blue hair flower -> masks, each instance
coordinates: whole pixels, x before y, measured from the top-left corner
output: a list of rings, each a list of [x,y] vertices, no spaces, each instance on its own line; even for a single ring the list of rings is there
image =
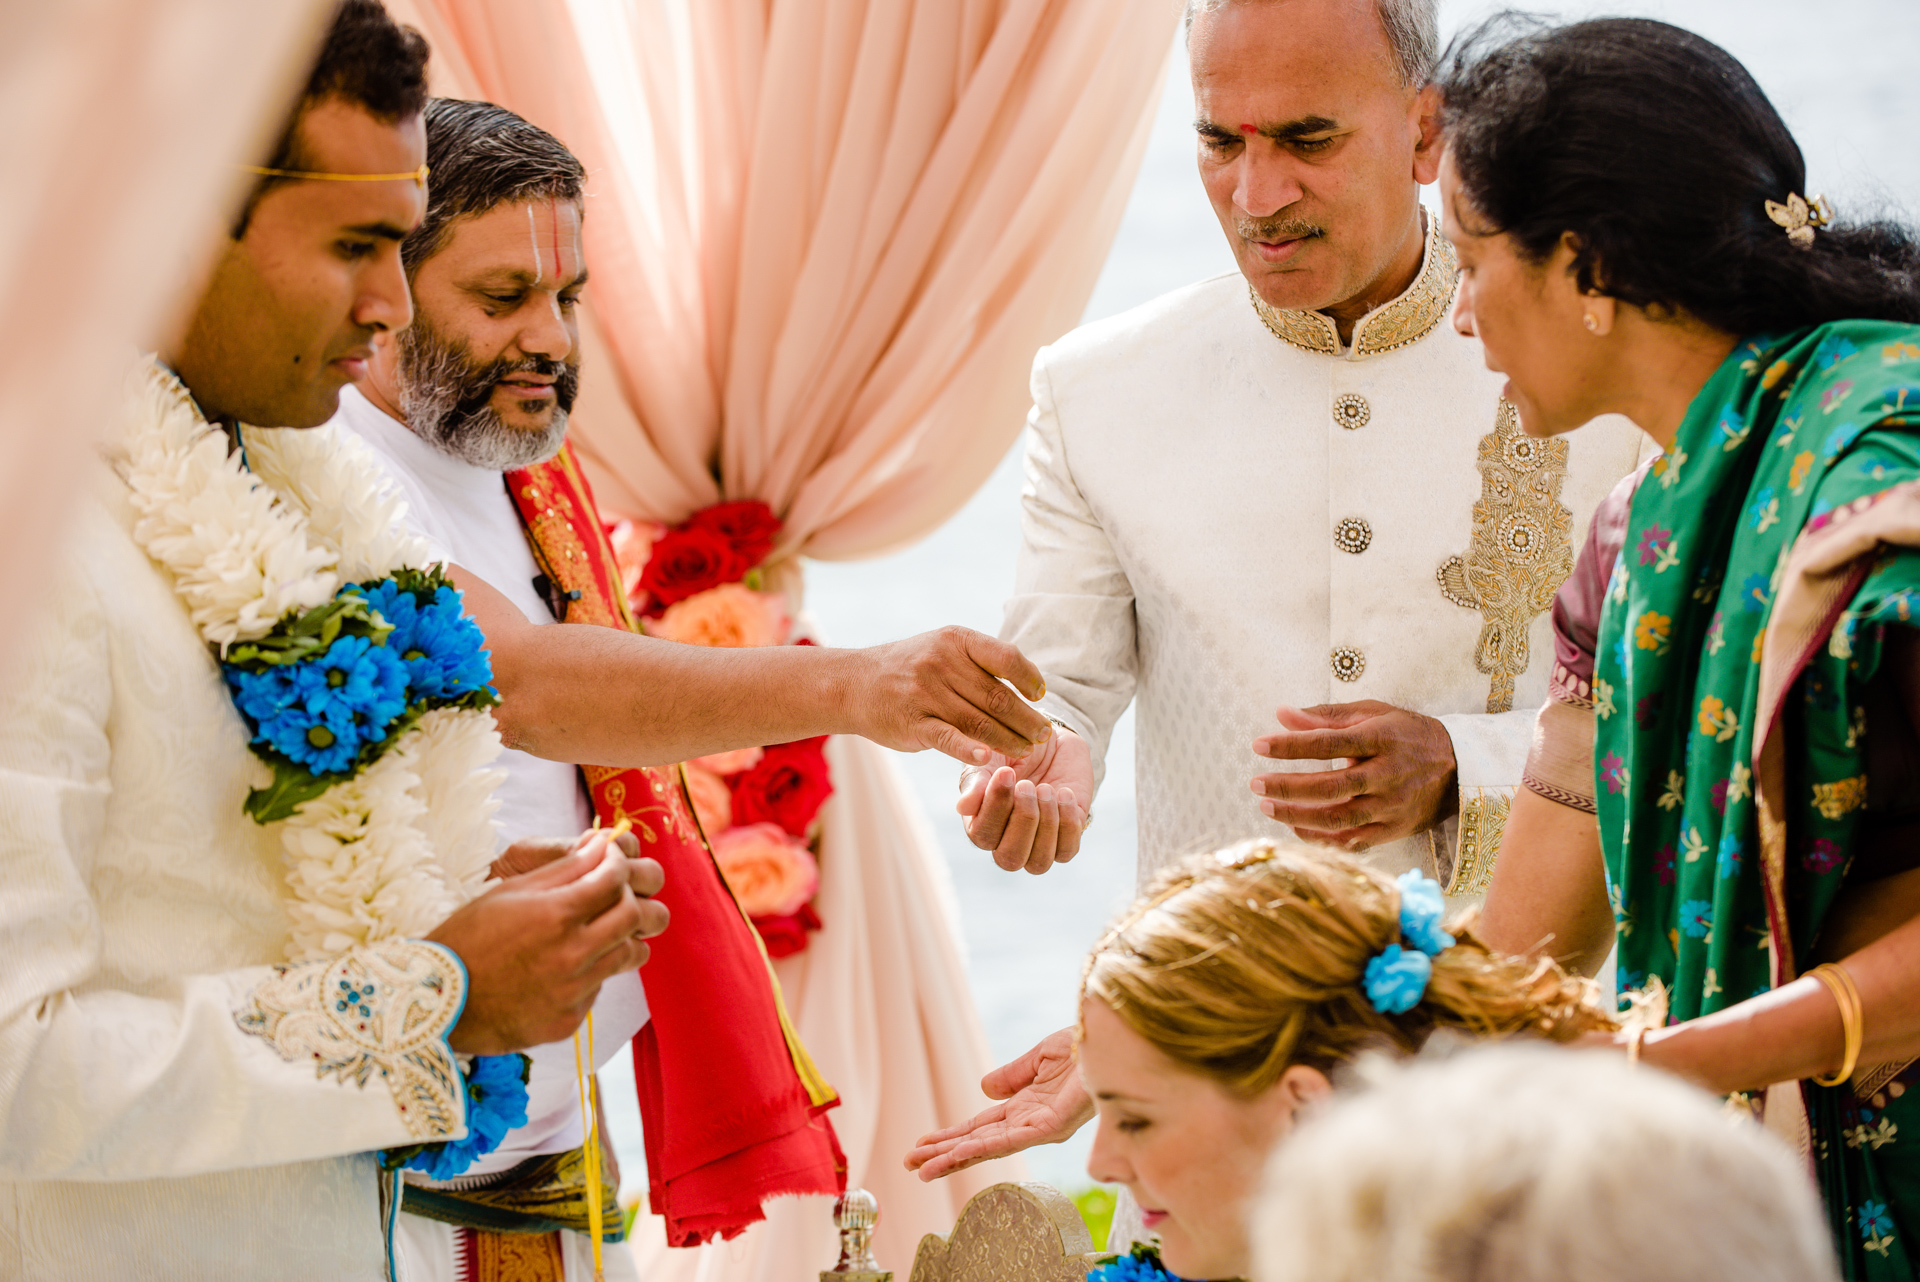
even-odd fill
[[[1457,943],[1455,937],[1440,927],[1445,911],[1444,895],[1438,882],[1426,877],[1419,870],[1409,870],[1395,879],[1400,895],[1399,921],[1401,937],[1430,957]]]
[[[492,671],[481,629],[463,610],[460,592],[443,585],[436,589],[433,600],[422,607],[416,594],[389,579],[360,590],[372,606],[393,629],[387,639],[388,647],[404,661],[413,698],[452,701],[476,690],[490,689]]]
[[[1412,1009],[1423,998],[1432,974],[1432,961],[1426,954],[1415,949],[1403,949],[1399,944],[1390,944],[1368,962],[1364,975],[1364,987],[1371,1004],[1383,1014],[1400,1014]]]
[[[406,1158],[404,1167],[421,1170],[434,1180],[447,1180],[461,1175],[480,1158],[494,1151],[512,1129],[526,1125],[528,1098],[526,1080],[530,1061],[518,1053],[476,1057],[464,1072],[467,1097],[467,1137],[424,1146]]]
[[[1112,1257],[1094,1268],[1087,1276],[1086,1282],[1183,1282],[1170,1272],[1161,1261],[1157,1247],[1136,1243],[1128,1255]]]

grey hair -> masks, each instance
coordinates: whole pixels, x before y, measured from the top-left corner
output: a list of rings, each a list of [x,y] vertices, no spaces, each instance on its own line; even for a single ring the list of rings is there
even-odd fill
[[[428,202],[422,223],[402,243],[402,259],[410,278],[423,262],[443,249],[457,220],[484,214],[503,204],[547,197],[579,202],[584,191],[585,171],[580,161],[555,137],[512,112],[488,102],[437,98],[428,101],[424,115],[429,177]]]
[[[1425,1052],[1408,1068],[1377,1063],[1360,1069],[1325,1111],[1279,1143],[1254,1206],[1249,1229],[1256,1282],[1457,1282],[1839,1282],[1827,1220],[1804,1165],[1761,1125],[1729,1117],[1719,1102],[1673,1076],[1629,1065],[1623,1055],[1510,1043],[1460,1051],[1443,1060]]]
[[[1376,9],[1403,79],[1408,87],[1420,90],[1432,80],[1440,57],[1438,0],[1375,0]],[[1198,13],[1219,10],[1235,0],[1185,0],[1184,25],[1188,31]]]

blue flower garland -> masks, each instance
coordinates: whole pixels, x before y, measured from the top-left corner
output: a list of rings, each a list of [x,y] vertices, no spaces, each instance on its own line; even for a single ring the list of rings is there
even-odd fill
[[[437,567],[425,571],[403,568],[389,578],[345,585],[327,604],[282,618],[265,638],[231,647],[220,664],[235,704],[252,731],[252,751],[274,769],[273,783],[248,795],[246,811],[262,825],[289,817],[302,804],[367,767],[425,712],[441,707],[488,708],[499,703],[483,634],[462,609],[462,597]]]
[[[463,1072],[467,1101],[467,1135],[464,1139],[386,1150],[380,1154],[383,1170],[418,1169],[437,1182],[463,1175],[479,1158],[493,1152],[510,1131],[527,1124],[528,1090],[531,1060],[523,1054],[475,1057]]]

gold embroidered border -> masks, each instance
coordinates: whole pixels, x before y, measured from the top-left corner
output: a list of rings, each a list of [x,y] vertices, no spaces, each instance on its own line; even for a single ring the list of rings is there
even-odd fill
[[[1564,440],[1541,441],[1522,433],[1514,407],[1503,399],[1499,402],[1495,430],[1480,440],[1477,462],[1484,486],[1474,505],[1471,542],[1465,555],[1449,557],[1436,572],[1441,593],[1454,604],[1479,610],[1484,620],[1475,654],[1475,668],[1492,679],[1485,711],[1495,713],[1512,710],[1515,680],[1530,663],[1529,630],[1532,621],[1549,607],[1573,568],[1572,514],[1559,500],[1567,471],[1569,448]]]
[[[333,1076],[363,1089],[376,1074],[385,1081],[412,1136],[427,1141],[449,1138],[464,1122],[465,1088],[446,1036],[458,1019],[466,1000],[466,972],[451,952],[440,945],[416,940],[390,939],[315,962],[278,966],[249,993],[234,1017],[241,1030],[266,1040],[285,1061],[310,1064],[317,1077]]]
[[[1353,356],[1360,357],[1376,355],[1411,345],[1434,331],[1449,312],[1458,279],[1457,259],[1449,242],[1439,233],[1438,220],[1428,216],[1422,270],[1412,285],[1403,294],[1363,317],[1354,328]],[[1343,349],[1335,322],[1322,312],[1275,308],[1263,300],[1249,283],[1249,297],[1258,316],[1272,335],[1297,348],[1322,355],[1342,355]]]
[[[1482,788],[1471,797],[1463,798],[1460,816],[1457,854],[1445,894],[1450,897],[1485,895],[1490,886],[1501,840],[1511,811],[1512,791]]]

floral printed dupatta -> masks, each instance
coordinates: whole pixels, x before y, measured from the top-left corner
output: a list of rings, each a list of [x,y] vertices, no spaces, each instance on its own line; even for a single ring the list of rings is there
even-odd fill
[[[1794,656],[1792,685],[1762,705],[1761,662],[1769,621],[1795,541],[1920,473],[1920,327],[1881,322],[1842,322],[1743,344],[1710,379],[1633,500],[1626,542],[1611,577],[1595,660],[1599,821],[1624,991],[1658,976],[1670,990],[1672,1018],[1686,1020],[1740,1002],[1793,978],[1795,959],[1806,957],[1846,874],[1866,795],[1863,692],[1880,665],[1883,624],[1920,614],[1920,551],[1905,548],[1880,555],[1808,652]],[[1913,1278],[1905,1232],[1920,1232],[1920,1112],[1898,1078],[1864,1101],[1848,1086],[1805,1089],[1813,1150],[1848,1278]],[[1763,852],[1754,766],[1764,742],[1780,794],[1767,798],[1772,820]],[[1912,1129],[1904,1149],[1895,1138],[1909,1111]]]

